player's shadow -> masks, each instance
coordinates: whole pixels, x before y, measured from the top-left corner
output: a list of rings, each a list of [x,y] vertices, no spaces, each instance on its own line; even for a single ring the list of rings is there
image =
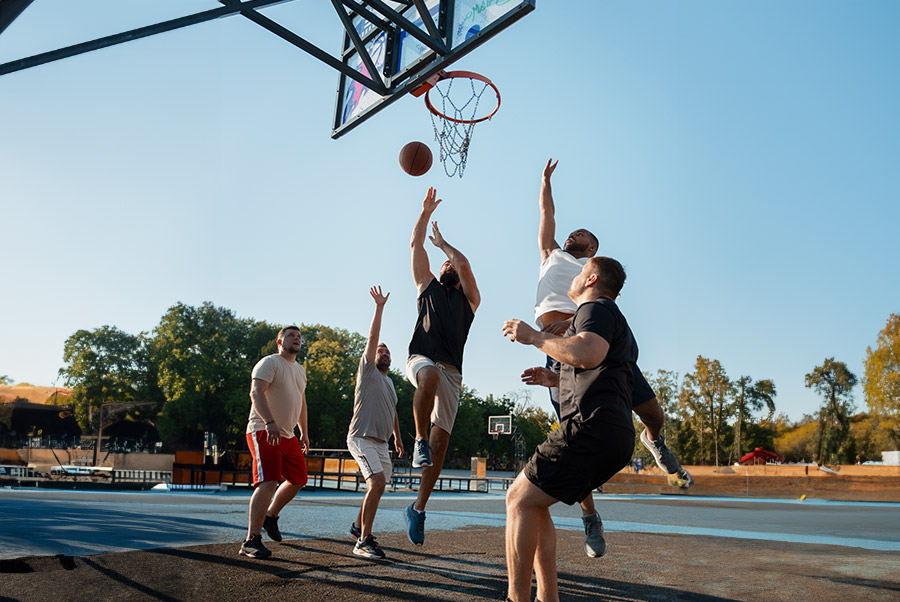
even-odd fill
[[[560,573],[558,577],[560,598],[561,602],[595,602],[599,600],[606,602],[736,602],[736,599],[704,594],[682,590],[675,588],[596,578],[585,579],[584,575]]]

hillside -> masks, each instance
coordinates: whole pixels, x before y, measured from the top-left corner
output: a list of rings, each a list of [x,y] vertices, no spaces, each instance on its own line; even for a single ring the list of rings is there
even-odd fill
[[[58,392],[61,397],[69,397],[71,394],[71,390],[59,387],[35,386],[26,383],[18,385],[0,385],[0,403],[9,403],[18,398],[26,399],[30,402],[43,404],[47,402],[54,393]]]

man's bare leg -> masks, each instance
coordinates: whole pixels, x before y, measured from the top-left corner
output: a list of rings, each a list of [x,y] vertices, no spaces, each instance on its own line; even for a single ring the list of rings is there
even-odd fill
[[[280,512],[296,495],[303,486],[294,485],[285,480],[276,490],[265,514],[269,516],[278,516]]]
[[[580,506],[582,510],[583,516],[593,515],[597,513],[595,504],[593,499],[593,495],[590,494],[580,502]]]
[[[446,451],[448,447],[450,433],[436,425],[432,427],[429,440],[429,444],[432,449],[432,466],[422,468],[422,474],[416,502],[415,501],[414,508],[420,511],[424,511],[428,500],[440,475]]]
[[[359,518],[361,530],[361,537],[364,539],[371,534],[375,516],[377,511],[380,500],[385,490],[386,480],[383,472],[373,474],[366,479],[367,490],[362,503]]]
[[[558,602],[556,563],[556,541],[555,532],[549,512],[549,507],[558,501],[534,486],[521,472],[507,493],[506,549],[508,574],[508,598],[514,602],[526,602],[530,600],[532,573],[537,571],[539,592],[542,602]]]
[[[650,440],[654,441],[659,438],[665,419],[664,413],[656,397],[632,408],[632,411],[637,414],[644,426],[649,436]]]
[[[250,501],[249,508],[248,531],[248,539],[253,535],[260,535],[262,530],[262,525],[276,489],[277,482],[273,480],[268,480],[260,483],[255,488]]]
[[[424,366],[416,373],[416,388],[414,393],[413,408],[416,434],[415,435],[416,440],[428,439],[428,429],[432,412],[434,407],[436,390],[440,379],[440,372],[435,366]]]

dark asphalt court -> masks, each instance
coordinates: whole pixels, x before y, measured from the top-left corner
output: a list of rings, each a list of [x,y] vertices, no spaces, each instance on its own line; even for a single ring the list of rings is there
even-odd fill
[[[472,527],[451,531],[429,531],[426,545],[415,549],[401,533],[387,533],[379,538],[389,557],[384,561],[369,561],[352,556],[350,538],[298,538],[270,544],[275,556],[262,562],[237,556],[238,544],[219,544],[71,557],[34,557],[0,561],[0,600],[44,601],[155,600],[227,601],[231,600],[390,601],[436,600],[470,602],[504,600],[506,576],[502,527]],[[610,550],[603,559],[589,559],[583,554],[581,533],[560,530],[558,547],[561,600],[569,602],[690,600],[695,601],[897,601],[900,597],[900,555],[896,553],[835,546],[693,536],[616,532],[607,534]]]

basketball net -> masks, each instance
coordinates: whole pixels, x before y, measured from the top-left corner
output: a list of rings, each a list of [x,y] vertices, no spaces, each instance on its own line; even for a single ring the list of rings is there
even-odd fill
[[[452,177],[457,174],[462,177],[465,169],[468,152],[475,124],[491,119],[500,107],[500,97],[499,90],[489,79],[476,73],[464,71],[452,72],[441,72],[431,78],[420,88],[412,93],[417,96],[425,93],[425,103],[430,112],[436,141],[439,147],[439,158],[448,177]],[[490,112],[482,107],[481,115],[478,108],[487,90],[491,90],[486,99],[487,104],[493,102],[490,96],[495,95],[497,103]],[[433,90],[440,98],[439,104],[432,103],[430,95]]]

